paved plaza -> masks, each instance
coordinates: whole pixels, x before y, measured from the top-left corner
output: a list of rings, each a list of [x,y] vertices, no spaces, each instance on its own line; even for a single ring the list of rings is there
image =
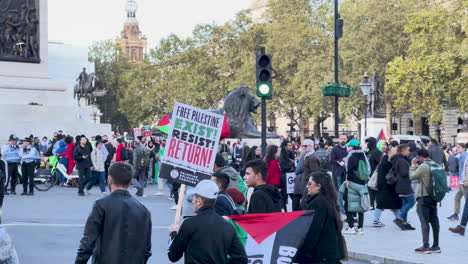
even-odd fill
[[[77,188],[54,187],[48,192],[36,192],[36,196],[6,196],[3,213],[3,224],[12,238],[22,263],[32,264],[37,263],[72,263],[75,256],[87,217],[95,200],[101,197],[96,187],[92,195],[79,198],[76,194]],[[409,213],[410,222],[418,229],[414,231],[400,231],[392,222],[393,218],[391,212],[383,212],[382,221],[387,225],[382,228],[372,228],[373,212],[366,212],[366,217],[363,236],[346,236],[348,247],[351,255],[364,260],[368,258],[368,262],[349,262],[353,263],[368,263],[371,259],[382,263],[422,263],[426,264],[451,263],[459,263],[463,259],[468,259],[468,252],[466,248],[466,237],[452,234],[446,229],[457,224],[446,219],[452,210],[454,192],[450,192],[444,200],[439,212],[441,227],[441,254],[422,255],[413,253],[413,249],[421,245],[420,223],[414,208]],[[168,242],[168,234],[167,227],[173,222],[175,211],[169,209],[174,203],[166,196],[155,196],[156,186],[152,185],[144,192],[147,196],[139,199],[151,211],[153,228],[152,241],[153,255],[148,263],[170,263],[167,259],[166,253]]]
[[[54,264],[73,263],[83,231],[85,222],[95,200],[102,197],[95,186],[91,196],[77,197],[77,188],[55,187],[46,192],[36,192],[34,196],[6,196],[4,204],[2,223],[6,228],[12,239],[20,259],[20,263],[29,264],[39,264],[43,263]],[[175,203],[166,196],[154,196],[157,190],[154,184],[145,190],[146,197],[136,197],[151,211],[153,228],[152,239],[152,256],[148,263],[153,264],[162,264],[169,263],[166,253],[169,239],[167,227],[174,221],[175,211],[168,209]],[[363,262],[348,262],[348,264],[360,264]],[[177,263],[184,263],[182,259]],[[135,192],[131,187],[131,193]]]

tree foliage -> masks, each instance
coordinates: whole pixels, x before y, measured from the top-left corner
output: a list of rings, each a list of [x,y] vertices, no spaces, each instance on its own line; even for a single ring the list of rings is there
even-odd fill
[[[333,81],[333,0],[270,0],[260,22],[252,21],[249,11],[242,11],[232,20],[222,25],[210,24],[197,25],[187,39],[171,34],[151,49],[144,61],[138,64],[129,63],[110,41],[98,43],[91,50],[101,77],[110,91],[115,116],[110,120],[128,120],[130,127],[153,122],[172,109],[174,102],[178,101],[207,109],[219,107],[226,94],[240,85],[249,85],[254,94],[255,80],[255,54],[262,45],[273,55],[274,80],[274,99],[268,103],[269,112],[289,116],[298,124],[305,125],[307,120],[313,119],[316,126],[333,113],[333,98],[323,96],[320,87],[325,83]],[[340,81],[349,84],[356,89],[350,98],[340,100],[341,118],[352,116],[358,119],[362,118],[364,101],[359,86],[365,72],[376,71],[381,93],[379,104],[387,104],[387,109],[399,112],[410,111],[418,115],[428,112],[432,121],[439,120],[442,105],[450,105],[466,111],[468,105],[461,95],[467,96],[466,82],[468,47],[464,31],[467,25],[466,12],[467,4],[460,0],[429,1],[425,0],[404,1],[398,0],[343,0],[339,11],[345,22],[344,36],[340,41]]]

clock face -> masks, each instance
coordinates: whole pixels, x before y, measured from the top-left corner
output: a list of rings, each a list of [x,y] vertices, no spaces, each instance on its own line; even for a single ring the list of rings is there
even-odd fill
[[[135,0],[129,0],[127,4],[127,11],[134,12],[137,10],[137,2],[136,4]]]

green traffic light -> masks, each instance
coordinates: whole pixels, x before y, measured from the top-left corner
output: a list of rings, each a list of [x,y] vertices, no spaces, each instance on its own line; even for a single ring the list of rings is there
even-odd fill
[[[258,91],[261,96],[269,96],[271,93],[271,88],[268,84],[264,83],[261,84],[257,87]]]

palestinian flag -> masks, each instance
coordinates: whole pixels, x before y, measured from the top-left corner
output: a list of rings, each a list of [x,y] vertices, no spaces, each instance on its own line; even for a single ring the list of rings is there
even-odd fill
[[[156,128],[162,132],[166,134],[168,134],[169,130],[170,120],[169,116],[166,113],[161,120],[157,123]]]
[[[378,139],[377,148],[382,151],[383,145],[386,141],[386,138],[385,133],[383,128],[382,128],[377,138]]]
[[[246,250],[249,263],[277,264],[275,263],[291,263],[297,252],[301,248],[308,230],[313,220],[314,211],[295,211],[297,212],[261,214],[252,214],[236,216],[229,216],[230,222],[234,227],[240,239]]]

